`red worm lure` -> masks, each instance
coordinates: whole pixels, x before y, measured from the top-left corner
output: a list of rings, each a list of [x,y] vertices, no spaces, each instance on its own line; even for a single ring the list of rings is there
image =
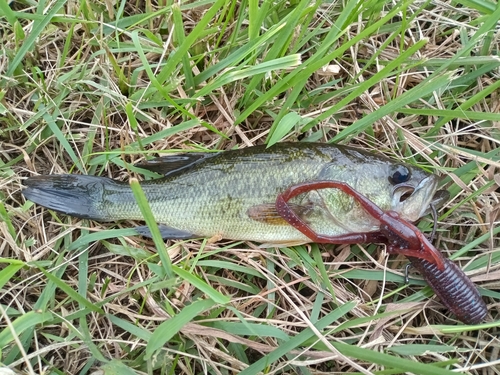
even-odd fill
[[[356,243],[379,242],[387,244],[387,251],[392,254],[402,254],[407,256],[413,266],[418,270],[446,307],[452,311],[461,322],[468,324],[477,324],[484,320],[487,313],[487,308],[476,287],[459,267],[445,257],[436,249],[416,226],[400,217],[398,213],[391,211],[384,211],[374,203],[351,187],[344,183],[336,181],[316,181],[295,185],[289,188],[277,197],[276,204],[276,210],[288,223],[317,243],[352,244]],[[318,234],[292,210],[288,203],[289,200],[298,195],[314,190],[324,189],[326,188],[336,188],[351,196],[372,216],[380,222],[380,230],[376,232],[364,233],[352,233],[339,236],[329,236]]]
[[[444,264],[444,271],[439,270],[434,264],[418,258],[408,257],[411,263],[422,275],[425,280],[446,307],[461,321],[466,324],[479,324],[484,320],[487,314],[487,308],[477,288],[459,267],[449,259],[443,258]]]

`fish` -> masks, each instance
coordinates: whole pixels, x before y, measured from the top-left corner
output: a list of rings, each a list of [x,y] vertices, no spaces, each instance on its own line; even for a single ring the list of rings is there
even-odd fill
[[[440,178],[417,167],[390,159],[384,156],[353,147],[333,144],[297,142],[276,144],[270,147],[263,145],[212,153],[189,152],[164,156],[137,164],[141,168],[159,173],[163,177],[142,181],[141,185],[164,239],[182,240],[200,238],[214,238],[259,242],[262,247],[298,245],[312,241],[288,223],[276,212],[275,203],[278,195],[291,186],[308,181],[331,180],[345,182],[372,201],[383,210],[396,211],[403,219],[413,222],[427,214],[431,205],[440,205],[450,197],[446,190],[437,190]],[[21,192],[27,199],[43,207],[74,217],[106,222],[143,219],[129,183],[99,176],[69,174],[32,176],[24,180],[25,189]],[[289,205],[315,232],[331,236],[362,232],[377,232],[381,224],[363,209],[354,198],[337,189],[324,189],[305,193],[290,200]],[[137,233],[147,237],[152,236],[147,226],[138,226]]]

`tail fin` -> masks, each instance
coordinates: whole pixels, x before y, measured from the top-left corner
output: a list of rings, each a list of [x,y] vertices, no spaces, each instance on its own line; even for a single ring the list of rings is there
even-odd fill
[[[107,213],[103,206],[105,187],[121,184],[108,178],[102,177],[83,175],[42,175],[28,178],[23,184],[27,187],[22,193],[28,199],[44,207],[75,217],[104,221],[113,219]]]

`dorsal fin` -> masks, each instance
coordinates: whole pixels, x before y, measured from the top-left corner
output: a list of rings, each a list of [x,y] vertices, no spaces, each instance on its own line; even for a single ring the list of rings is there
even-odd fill
[[[170,176],[193,166],[201,162],[218,154],[219,153],[210,153],[194,152],[192,153],[187,153],[161,156],[154,159],[141,162],[134,165],[137,167],[146,169],[166,176]]]

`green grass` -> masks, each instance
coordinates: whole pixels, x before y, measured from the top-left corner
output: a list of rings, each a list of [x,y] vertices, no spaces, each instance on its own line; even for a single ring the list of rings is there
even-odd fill
[[[409,373],[422,374],[483,373],[484,367],[497,374],[498,293],[495,288],[499,265],[498,192],[500,159],[498,26],[500,7],[492,1],[386,2],[377,0],[340,2],[225,0],[182,2],[15,1],[0,0],[0,239],[0,363],[20,374],[91,374],[100,369],[105,374],[224,374]],[[437,246],[471,274],[491,308],[487,324],[471,329],[455,322],[418,277],[403,285],[404,259],[391,257],[387,264],[379,246],[305,246],[266,250],[241,242],[181,241],[164,243],[133,236],[132,221],[107,224],[71,218],[38,207],[21,197],[22,179],[36,173],[84,173],[113,177],[125,181],[143,177],[134,163],[161,153],[223,150],[285,140],[330,142],[355,145],[441,173],[452,198],[440,212]],[[418,225],[425,233],[431,230],[431,220],[423,219]],[[146,200],[141,205],[146,219],[151,214]]]

